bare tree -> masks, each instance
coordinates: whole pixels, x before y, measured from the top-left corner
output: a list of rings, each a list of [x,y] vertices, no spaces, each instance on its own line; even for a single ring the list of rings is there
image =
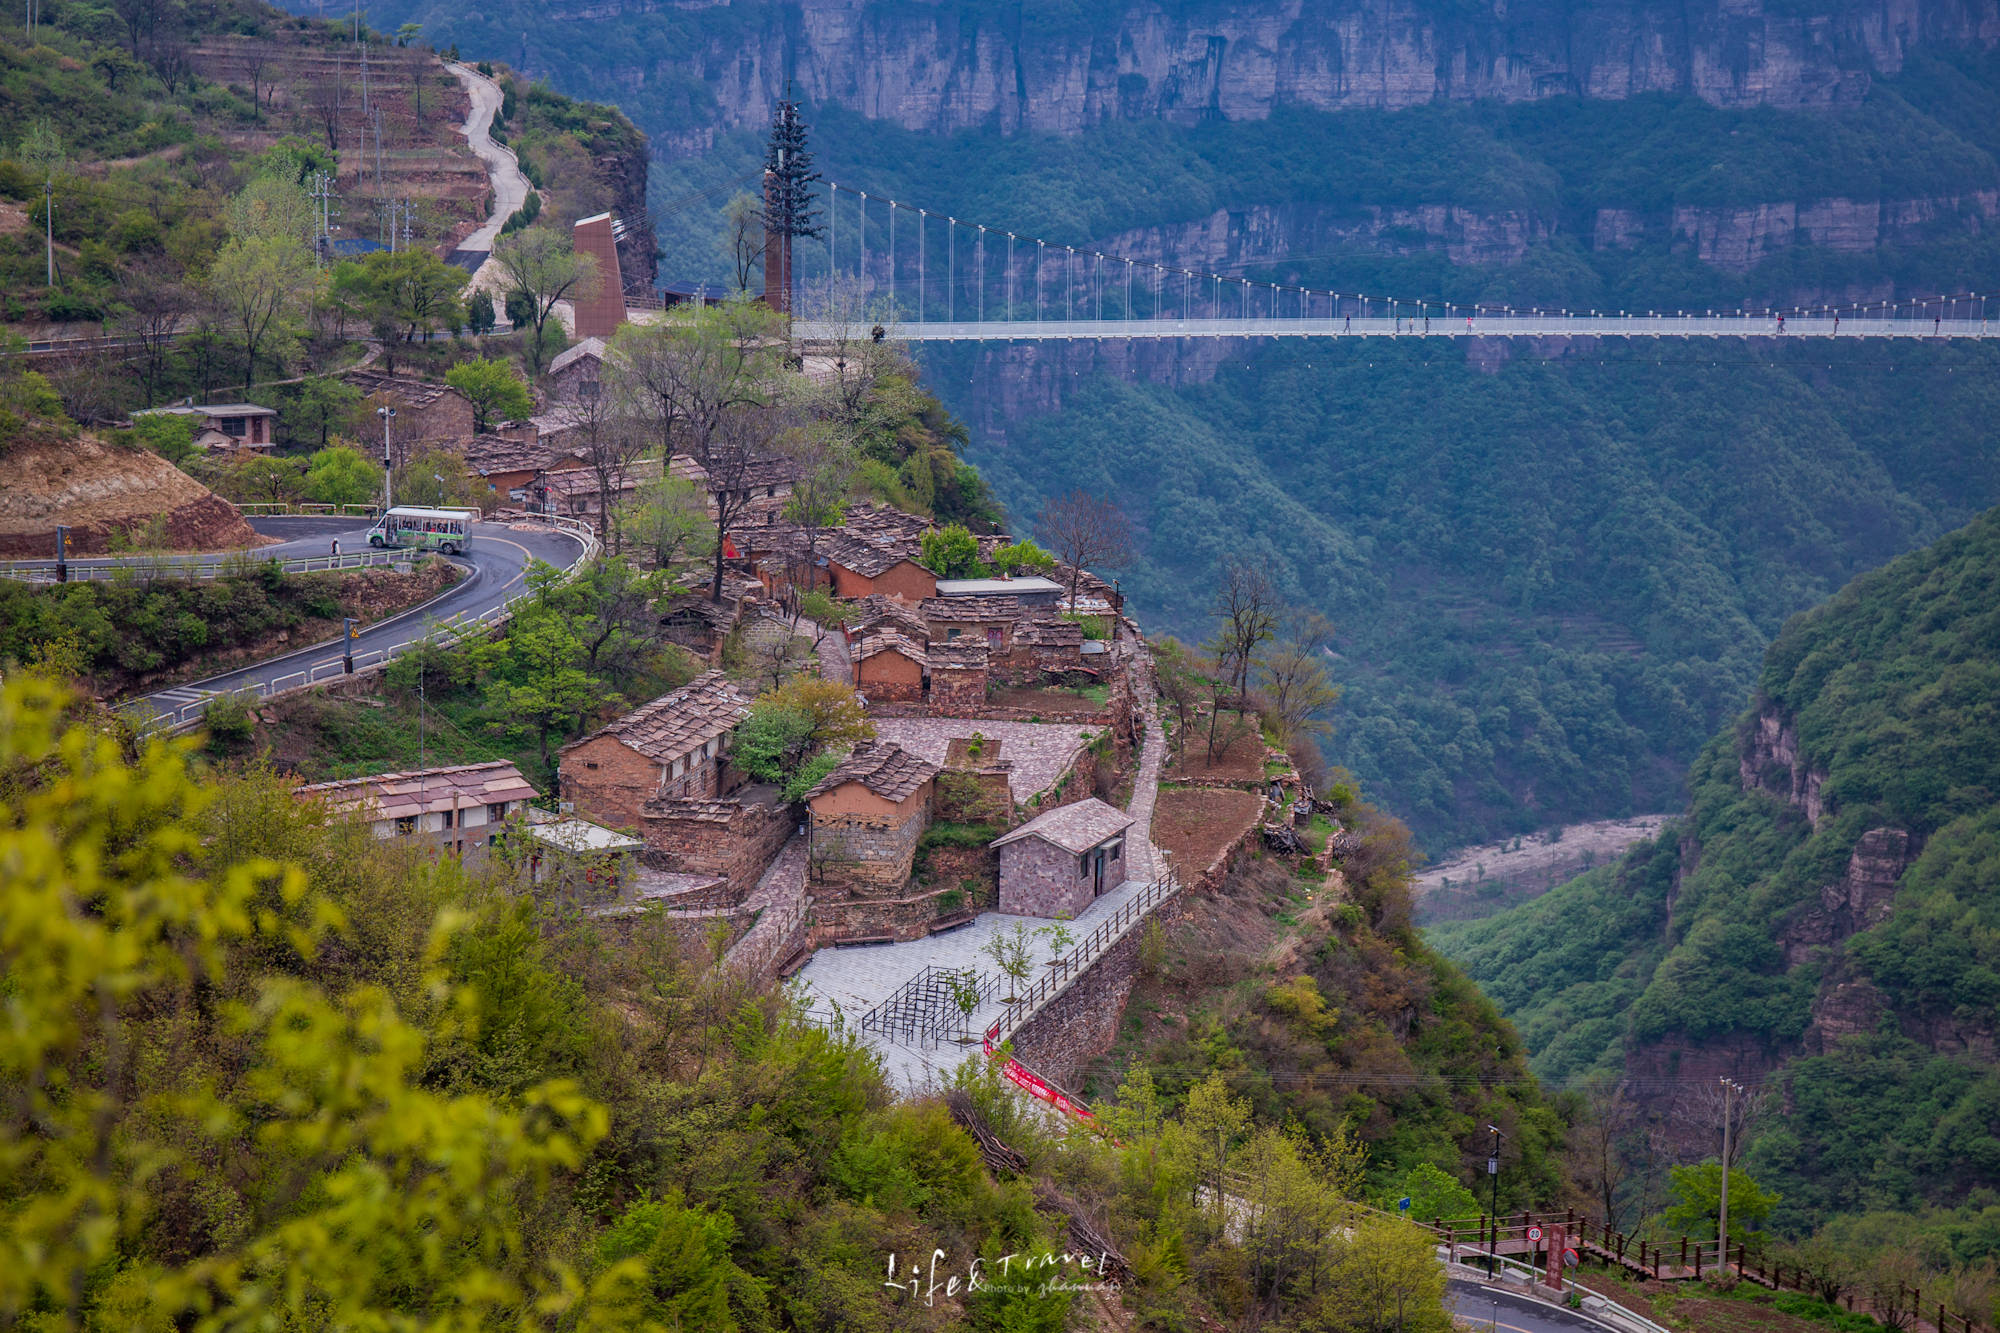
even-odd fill
[[[153,406],[167,379],[173,343],[194,308],[193,296],[163,264],[134,264],[122,270],[119,277],[120,312],[117,321],[121,333],[135,350],[126,359],[127,367],[142,388],[146,407]]]
[[[792,571],[792,584],[809,592],[814,585],[818,546],[826,530],[841,525],[845,516],[845,506],[855,467],[854,445],[839,423],[819,421],[792,432],[786,437],[782,453],[799,468],[784,509],[784,518],[798,527],[804,543],[798,554],[801,564]]]
[[[1602,1223],[1607,1229],[1620,1230],[1625,1211],[1618,1197],[1633,1168],[1625,1142],[1636,1121],[1637,1110],[1619,1083],[1602,1081],[1589,1085],[1585,1092],[1584,1115],[1569,1140],[1572,1179],[1597,1207]]]
[[[722,415],[737,408],[772,401],[787,344],[780,319],[761,305],[745,300],[737,300],[680,314],[655,324],[623,326],[607,346],[605,377],[612,393],[620,399],[624,412],[652,426],[664,454],[682,452],[701,460]]]
[[[1332,623],[1316,612],[1294,610],[1287,613],[1270,653],[1262,660],[1260,674],[1271,709],[1287,737],[1331,734],[1331,725],[1320,715],[1337,701],[1341,692],[1329,679],[1324,659],[1335,632]]]
[[[622,529],[617,519],[622,507],[614,500],[627,487],[633,467],[646,450],[646,439],[633,423],[615,410],[612,398],[600,392],[586,392],[573,402],[564,404],[561,411],[577,427],[573,437],[597,483],[601,532],[606,544],[615,555],[622,548]],[[586,390],[597,390],[598,385],[584,385]]]
[[[861,422],[880,382],[888,375],[916,376],[906,345],[898,338],[894,303],[886,299],[871,300],[863,284],[852,278],[829,278],[810,285],[800,301],[802,316],[822,327],[826,357],[831,373],[813,378],[812,407],[815,413],[853,425]]]
[[[305,96],[306,105],[319,124],[330,151],[339,152],[346,86],[337,54],[308,83]]]
[[[87,427],[113,416],[116,408],[117,392],[116,376],[107,359],[95,353],[79,352],[48,358],[36,367],[43,371],[62,402],[63,410],[71,419]]]
[[[746,192],[740,192],[729,200],[724,209],[725,230],[724,247],[733,271],[735,291],[748,294],[751,280],[763,258],[765,247],[765,235],[760,200]]]
[[[1081,572],[1087,567],[1119,568],[1132,557],[1132,530],[1128,519],[1115,504],[1079,488],[1046,502],[1037,520],[1037,530],[1054,554],[1070,567],[1069,604],[1074,609]]]
[[[527,301],[532,331],[526,352],[534,375],[540,376],[546,355],[545,330],[557,304],[564,299],[584,299],[596,293],[601,280],[594,257],[576,252],[569,239],[547,226],[532,227],[499,241],[491,256],[500,269],[508,293]]]
[[[721,602],[727,534],[748,500],[747,476],[753,464],[772,453],[777,439],[788,424],[779,409],[740,405],[724,411],[706,437],[703,452],[695,457],[707,472],[715,530],[711,601]]]
[[[1273,636],[1278,624],[1279,608],[1276,591],[1266,565],[1232,561],[1226,565],[1213,612],[1219,621],[1215,649],[1218,667],[1225,680],[1233,685],[1239,701],[1246,693],[1259,647]]]

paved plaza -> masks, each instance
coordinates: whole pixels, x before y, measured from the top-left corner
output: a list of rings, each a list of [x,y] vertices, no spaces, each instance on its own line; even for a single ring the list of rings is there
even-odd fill
[[[1017,804],[1051,787],[1084,749],[1087,737],[1103,729],[1080,725],[941,718],[875,718],[878,739],[892,742],[932,763],[944,766],[950,740],[971,737],[975,732],[1002,742],[1000,760],[1012,763],[1008,785]]]

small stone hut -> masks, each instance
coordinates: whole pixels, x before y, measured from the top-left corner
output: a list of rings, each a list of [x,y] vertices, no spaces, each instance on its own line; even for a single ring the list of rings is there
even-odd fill
[[[999,909],[1002,913],[1046,917],[1081,914],[1100,895],[1125,882],[1124,842],[1135,819],[1094,797],[1047,811],[992,842],[999,856]]]
[[[856,891],[886,892],[901,887],[911,876],[918,842],[932,815],[939,766],[890,742],[864,742],[806,795],[811,814],[811,843],[808,854],[816,876],[822,883],[844,885]]]

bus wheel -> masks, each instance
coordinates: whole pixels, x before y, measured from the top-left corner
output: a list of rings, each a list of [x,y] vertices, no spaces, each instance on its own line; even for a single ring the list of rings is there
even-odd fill
[[[370,536],[369,541],[371,546],[379,548],[382,544],[382,540],[380,536]]]

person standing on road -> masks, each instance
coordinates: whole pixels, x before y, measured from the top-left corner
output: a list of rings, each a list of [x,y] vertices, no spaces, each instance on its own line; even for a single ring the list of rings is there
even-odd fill
[[[331,542],[331,555],[336,558],[340,556],[340,543],[338,537],[334,537]]]

